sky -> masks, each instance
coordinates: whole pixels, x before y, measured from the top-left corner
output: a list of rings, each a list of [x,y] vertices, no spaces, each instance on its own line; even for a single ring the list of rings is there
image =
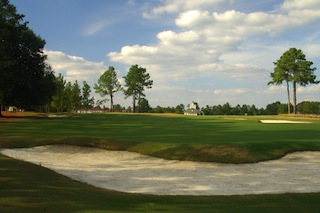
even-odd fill
[[[198,0],[194,1],[178,0],[24,0],[10,0],[10,3],[16,6],[18,13],[26,15],[24,20],[29,22],[29,28],[46,40],[45,53],[48,57],[48,61],[57,75],[61,73],[67,81],[73,82],[77,80],[80,84],[85,80],[92,88],[102,73],[112,65],[115,69],[120,82],[124,85],[123,78],[131,66],[136,64],[147,69],[154,83],[152,89],[146,90],[146,98],[151,106],[174,107],[180,104],[188,105],[193,101],[198,102],[200,107],[210,106],[228,103],[233,106],[246,104],[264,107],[268,104],[278,101],[287,103],[286,85],[275,86],[266,84],[271,80],[270,74],[274,69],[274,64],[284,52],[293,47],[303,50],[307,60],[312,61],[317,69],[315,73],[320,81],[320,0]],[[298,102],[307,101],[320,101],[320,84],[316,85],[312,84],[305,87],[299,87],[297,91]],[[123,93],[117,92],[114,98],[114,103],[129,107],[132,102],[131,98],[125,99]],[[96,101],[104,98],[93,92]]]

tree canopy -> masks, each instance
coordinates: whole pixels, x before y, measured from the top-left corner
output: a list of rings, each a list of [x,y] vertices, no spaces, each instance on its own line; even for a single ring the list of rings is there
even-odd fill
[[[32,30],[28,28],[28,23],[23,21],[24,15],[18,14],[14,5],[10,5],[8,0],[0,0],[0,105],[13,105],[20,108],[33,109],[50,101],[51,97],[54,93],[55,87],[54,81],[55,77],[51,68],[46,62],[46,55],[42,52],[46,42],[39,36],[35,34]]]
[[[138,105],[140,106],[141,97],[142,98],[146,97],[145,96],[144,91],[146,89],[152,88],[153,82],[153,80],[150,80],[150,76],[148,72],[147,74],[146,68],[138,67],[138,65],[132,65],[128,72],[126,76],[124,76],[126,89],[124,91],[126,98],[130,96],[132,96],[133,100],[133,110],[135,113],[136,109],[136,102],[138,99]]]
[[[314,71],[317,69],[313,67],[312,68],[313,62],[306,60],[306,57],[302,50],[294,48],[290,48],[290,49],[283,53],[283,55],[273,64],[275,65],[274,72],[270,74],[272,79],[268,84],[272,84],[281,85],[285,81],[287,86],[288,104],[288,113],[290,113],[290,101],[289,82],[291,82],[293,87],[293,102],[294,100],[293,110],[294,114],[297,112],[296,107],[297,103],[296,92],[296,87],[298,83],[301,86],[305,86],[309,84],[316,84],[320,82],[316,80],[316,77]]]
[[[117,77],[117,73],[115,71],[114,67],[110,66],[108,70],[103,73],[98,80],[98,82],[94,87],[96,93],[103,97],[107,95],[111,96],[110,97],[110,110],[113,111],[113,100],[114,94],[122,89],[119,81]]]
[[[76,111],[80,108],[86,108],[84,109],[92,108],[94,103],[94,98],[90,96],[91,91],[90,86],[85,82],[87,81],[83,81],[83,85],[82,90],[76,80],[73,84],[70,82],[66,82],[61,74],[55,78],[56,89],[57,87],[56,92],[52,99],[51,104],[49,109],[53,111],[59,112],[63,112]]]
[[[81,107],[85,108],[86,109],[93,107],[94,103],[94,97],[90,97],[91,91],[90,85],[85,81],[83,81],[82,95],[81,98]]]

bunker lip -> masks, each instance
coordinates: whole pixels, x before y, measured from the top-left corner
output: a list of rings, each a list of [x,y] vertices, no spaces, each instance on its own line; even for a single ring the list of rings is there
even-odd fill
[[[284,120],[260,120],[261,123],[265,123],[276,124],[282,124],[280,123],[285,124],[306,124],[311,123],[313,122],[304,121],[300,121]]]
[[[290,154],[281,159],[251,164],[230,164],[195,162],[167,160],[124,151],[109,151],[96,148],[89,148],[65,145],[49,145],[40,147],[17,149],[4,149],[0,150],[2,154],[21,160],[27,161],[53,170],[72,179],[80,181],[96,187],[125,192],[134,193],[162,195],[231,195],[264,194],[301,193],[320,192],[320,152],[299,152]]]

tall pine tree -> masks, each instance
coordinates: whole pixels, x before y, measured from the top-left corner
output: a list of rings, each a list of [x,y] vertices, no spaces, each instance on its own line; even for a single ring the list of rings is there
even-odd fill
[[[130,96],[132,96],[133,100],[133,110],[135,113],[136,109],[136,102],[138,99],[138,105],[140,105],[140,103],[141,99],[145,97],[144,90],[147,89],[152,88],[153,82],[153,80],[150,80],[150,76],[148,72],[147,74],[146,68],[138,67],[138,65],[132,65],[127,74],[124,78],[125,80],[125,85],[126,89],[124,91],[126,98]]]
[[[54,76],[52,69],[46,62],[46,56],[43,52],[45,41],[39,36],[35,34],[32,30],[28,28],[28,23],[23,21],[24,15],[18,14],[14,5],[10,4],[8,0],[0,0],[0,105],[13,105],[17,107],[28,109],[33,109],[50,101],[55,89]]]

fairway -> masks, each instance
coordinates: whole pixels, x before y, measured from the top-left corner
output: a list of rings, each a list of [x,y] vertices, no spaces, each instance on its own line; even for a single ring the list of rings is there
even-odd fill
[[[102,115],[72,115],[68,117],[46,118],[21,118],[1,123],[1,138],[0,147],[7,148],[30,147],[39,145],[56,144],[64,144],[96,147],[111,150],[125,150],[167,159],[235,163],[247,163],[280,158],[286,154],[295,151],[309,151],[320,150],[320,120],[306,120],[313,123],[293,124],[264,124],[259,121],[264,117],[218,117],[212,116],[190,117],[186,116],[131,114],[104,114]],[[278,121],[280,117],[270,117]],[[300,120],[302,118],[294,118]]]
[[[0,122],[0,148],[23,148],[53,144],[61,144],[94,147],[112,150],[121,150],[130,151],[166,159],[232,163],[249,163],[281,158],[288,153],[299,151],[320,151],[320,121],[316,119],[302,118],[292,118],[276,116],[252,117],[248,116],[238,117],[211,116],[193,117],[166,115],[130,114],[102,114],[100,115],[68,115],[64,117],[23,117],[4,119]],[[30,212],[41,209],[58,210],[56,205],[62,202],[66,203],[65,208],[59,211],[94,210],[104,210],[125,212],[158,211],[175,212],[182,209],[186,211],[195,211],[201,208],[206,212],[211,210],[233,212],[299,212],[303,211],[314,212],[320,208],[318,201],[320,197],[319,193],[311,194],[253,195],[236,196],[180,197],[128,194],[96,189],[53,173],[41,167],[18,161],[0,155],[1,166],[0,187],[1,198],[0,205],[6,211],[11,210],[15,212],[22,208]],[[263,119],[268,120],[285,120],[306,121],[312,123],[276,124],[264,124],[259,121]],[[87,191],[81,196],[73,187]]]

